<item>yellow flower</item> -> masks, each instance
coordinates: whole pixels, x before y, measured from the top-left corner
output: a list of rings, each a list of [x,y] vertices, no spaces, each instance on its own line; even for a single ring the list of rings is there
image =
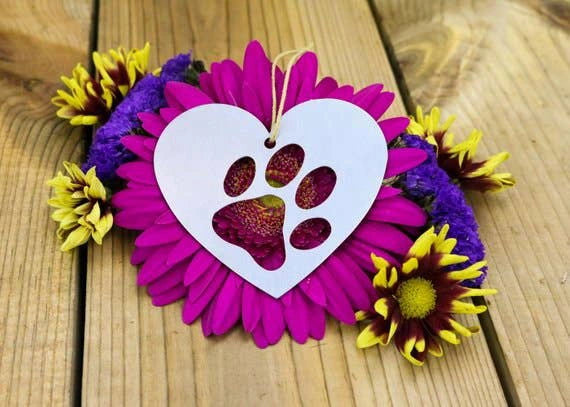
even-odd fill
[[[445,225],[437,235],[432,228],[421,235],[410,249],[400,267],[392,266],[384,258],[372,255],[372,260],[378,272],[373,279],[373,284],[379,296],[372,309],[357,312],[356,317],[358,321],[366,320],[370,322],[357,337],[357,345],[360,349],[378,344],[387,346],[393,338],[397,348],[406,359],[415,365],[422,366],[428,353],[438,357],[443,355],[440,339],[456,345],[460,343],[459,336],[469,337],[474,333],[479,331],[479,327],[465,327],[453,318],[453,314],[476,314],[486,311],[486,306],[459,301],[463,298],[495,294],[495,289],[475,289],[462,286],[462,281],[479,277],[486,263],[482,261],[457,271],[446,271],[446,267],[467,261],[469,257],[451,254],[456,244],[456,239],[446,238],[450,225]]]
[[[62,76],[61,79],[68,90],[58,90],[56,96],[52,98],[52,103],[58,107],[57,116],[69,120],[72,125],[92,125],[106,121],[112,110],[124,97],[131,88],[147,73],[150,46],[147,42],[142,50],[134,49],[127,52],[121,46],[116,50],[111,50],[106,54],[94,52],[92,56],[95,67],[100,79],[96,80],[80,63],[73,69],[71,77]]]
[[[61,247],[61,251],[67,251],[85,243],[91,238],[98,244],[102,243],[103,238],[113,225],[113,218],[108,200],[107,191],[96,175],[94,166],[85,174],[75,163],[63,162],[67,175],[59,172],[57,176],[47,182],[54,189],[54,196],[48,200],[48,204],[56,209],[52,214],[52,219],[59,223],[57,234],[60,239],[64,240]]]
[[[57,90],[57,96],[53,97],[51,101],[54,105],[58,106],[57,116],[61,118],[68,119],[72,125],[92,125],[97,123],[108,116],[113,105],[113,95],[108,89],[102,88],[100,84],[96,81],[93,78],[81,64],[77,64],[73,70],[71,77],[62,76],[61,80],[67,87],[69,92],[62,90]]]
[[[118,98],[124,97],[127,93],[147,72],[150,48],[148,41],[141,50],[134,48],[127,52],[123,47],[109,50],[107,54],[102,54],[98,52],[93,52],[93,61],[96,69],[101,78],[100,82],[102,87],[109,90]]]
[[[482,192],[491,191],[499,191],[516,183],[511,173],[494,173],[496,167],[510,156],[507,152],[501,152],[483,161],[475,162],[474,158],[478,145],[482,138],[482,132],[474,129],[465,141],[454,145],[454,135],[448,131],[456,116],[449,117],[444,123],[440,124],[440,111],[436,106],[425,116],[422,110],[418,105],[416,112],[416,117],[411,116],[407,132],[424,138],[436,147],[438,163],[448,174],[452,179],[466,189],[478,190]]]

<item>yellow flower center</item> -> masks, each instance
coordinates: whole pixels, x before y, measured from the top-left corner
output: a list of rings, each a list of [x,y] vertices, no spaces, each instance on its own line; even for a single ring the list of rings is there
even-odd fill
[[[404,318],[408,319],[413,318],[424,318],[435,308],[436,302],[436,292],[432,285],[432,283],[426,279],[417,277],[408,280],[402,283],[398,288],[396,294],[396,298],[400,306],[401,312]]]

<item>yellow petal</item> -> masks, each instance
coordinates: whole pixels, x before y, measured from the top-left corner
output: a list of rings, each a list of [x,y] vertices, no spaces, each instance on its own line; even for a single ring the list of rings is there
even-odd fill
[[[448,273],[447,276],[451,279],[459,281],[462,280],[475,278],[479,277],[482,273],[480,269],[488,263],[485,261],[480,261],[475,263],[468,267],[462,270],[454,271]]]
[[[457,264],[462,263],[470,259],[469,258],[468,256],[457,255],[453,254],[443,254],[439,260],[438,265],[442,267]]]
[[[62,251],[68,251],[87,242],[90,236],[90,230],[81,226],[76,229],[70,233],[62,245],[61,248]]]
[[[498,293],[499,292],[495,289],[491,288],[478,288],[480,289],[473,288],[469,288],[466,292],[462,294],[457,297],[458,299],[463,298],[477,296],[493,295]]]
[[[358,335],[357,339],[356,344],[358,348],[366,348],[375,345],[379,343],[380,339],[373,331],[370,324],[363,329],[363,331]]]
[[[380,298],[375,302],[374,307],[375,311],[386,319],[388,315],[389,310],[388,303],[388,299],[386,298]]]
[[[439,337],[440,337],[444,340],[452,344],[456,345],[460,343],[460,341],[455,333],[451,331],[447,330],[442,330],[438,332]]]
[[[449,322],[454,330],[461,335],[465,337],[470,337],[473,333],[467,328],[452,318],[449,318]]]
[[[461,314],[478,314],[486,311],[487,307],[483,305],[474,306],[474,304],[460,301],[454,299],[451,303],[451,312]]]
[[[432,227],[425,232],[417,239],[409,250],[408,257],[413,257],[422,258],[430,252],[431,247],[437,236],[435,235],[434,231],[434,227]]]
[[[419,264],[417,258],[413,257],[405,261],[402,265],[402,273],[404,274],[408,274],[418,269]]]

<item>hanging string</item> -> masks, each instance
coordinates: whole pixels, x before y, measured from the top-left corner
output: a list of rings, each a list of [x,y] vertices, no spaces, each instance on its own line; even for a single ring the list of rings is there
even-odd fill
[[[292,68],[295,63],[304,53],[309,52],[312,48],[312,43],[306,47],[294,50],[285,51],[276,56],[272,64],[271,73],[272,95],[272,117],[270,129],[270,135],[268,142],[272,145],[274,144],[278,136],[281,119],[283,112]],[[286,68],[282,92],[279,104],[277,107],[277,95],[276,72],[278,61],[284,57],[289,55],[292,55]]]

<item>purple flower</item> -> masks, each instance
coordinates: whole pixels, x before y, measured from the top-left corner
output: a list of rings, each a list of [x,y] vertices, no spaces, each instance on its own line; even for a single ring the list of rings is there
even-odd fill
[[[116,177],[115,171],[121,164],[132,159],[133,155],[120,143],[122,137],[131,133],[140,126],[140,122],[136,115],[140,112],[155,111],[166,105],[163,93],[164,86],[169,81],[183,81],[188,67],[191,62],[191,54],[181,54],[172,58],[163,66],[160,76],[149,74],[139,81],[112,113],[108,121],[98,129],[93,142],[89,150],[87,161],[82,166],[84,171],[96,165],[97,176],[104,182],[112,181]]]
[[[404,187],[409,195],[418,202],[423,203],[430,216],[431,223],[438,229],[447,222],[450,226],[448,236],[457,239],[457,244],[453,253],[469,256],[468,265],[483,260],[485,256],[485,249],[479,237],[478,226],[472,210],[466,201],[463,193],[459,187],[453,183],[445,171],[438,166],[434,147],[416,135],[404,135],[402,138],[406,146],[422,149],[428,154],[428,158],[420,165],[408,171],[405,175]],[[472,287],[479,287],[486,277],[487,271],[486,266],[483,270],[484,274],[476,279],[467,281],[465,285]],[[460,266],[465,267],[465,263]]]

